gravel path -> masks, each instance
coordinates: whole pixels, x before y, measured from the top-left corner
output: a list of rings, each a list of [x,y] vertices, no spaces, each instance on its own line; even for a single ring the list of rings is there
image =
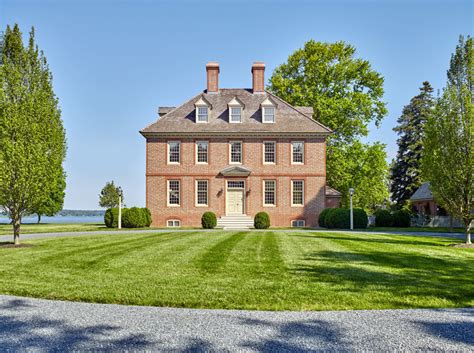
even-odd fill
[[[52,301],[0,295],[0,350],[22,351],[27,350],[56,351],[73,350],[99,350],[104,351],[131,350],[202,351],[325,351],[329,350],[346,351],[362,350],[377,351],[417,351],[421,350],[440,351],[472,351],[474,347],[474,309],[400,310],[322,312],[273,312],[183,309],[129,306]]]
[[[100,235],[123,234],[158,233],[181,232],[218,232],[223,230],[188,229],[150,229],[148,230],[144,230],[102,231],[70,232],[43,233],[21,234],[20,239],[22,240],[46,238],[57,237],[84,236],[89,235]],[[421,236],[439,237],[460,239],[464,239],[464,234],[460,233],[421,232],[376,231],[352,231],[354,234],[393,234],[398,235]],[[351,232],[348,230],[336,230],[314,229],[276,229],[273,231],[292,232],[329,232],[344,233]],[[0,235],[0,242],[12,241],[13,237],[12,235]],[[252,229],[251,231],[260,231],[258,230]]]

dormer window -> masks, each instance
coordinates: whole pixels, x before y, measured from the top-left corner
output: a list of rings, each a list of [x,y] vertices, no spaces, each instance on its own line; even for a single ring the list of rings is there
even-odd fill
[[[240,100],[236,97],[235,97],[228,103],[229,113],[229,123],[241,123],[243,118],[243,111],[245,106],[244,105],[241,100]]]
[[[195,114],[195,122],[198,123],[208,123],[209,119],[210,111],[212,108],[211,104],[203,97],[201,97],[195,104],[196,111]]]
[[[275,123],[276,119],[276,103],[269,97],[267,97],[261,104],[262,123]]]

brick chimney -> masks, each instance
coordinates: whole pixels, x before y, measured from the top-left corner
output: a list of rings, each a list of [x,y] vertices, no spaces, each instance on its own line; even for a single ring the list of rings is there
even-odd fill
[[[264,93],[265,86],[264,83],[264,78],[265,64],[262,62],[254,62],[252,66],[252,85],[253,93]]]
[[[218,93],[218,85],[219,73],[220,69],[219,68],[219,63],[215,62],[209,62],[206,64],[207,80],[207,93]]]

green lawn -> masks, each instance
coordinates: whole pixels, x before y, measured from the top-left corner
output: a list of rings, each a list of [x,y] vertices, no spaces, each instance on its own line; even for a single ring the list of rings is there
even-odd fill
[[[95,224],[93,223],[70,223],[72,224],[64,223],[43,223],[39,224],[21,224],[21,234],[41,233],[58,232],[71,232],[94,231],[111,230],[120,231],[115,228],[108,228],[102,223]],[[0,223],[0,235],[8,235],[13,234],[12,227],[10,224]],[[130,229],[121,229],[123,230],[130,231]]]
[[[448,233],[452,232],[459,233],[464,233],[464,229],[462,228],[437,227],[409,227],[405,228],[393,227],[370,227],[366,230],[373,231],[381,231],[394,232],[392,231],[401,232],[427,232]],[[474,231],[474,229],[472,229],[471,232],[472,234]]]
[[[182,307],[281,310],[329,310],[474,306],[474,249],[453,248],[447,245],[457,241],[450,239],[394,235],[315,232],[287,232],[283,230],[263,232],[202,232],[198,231],[132,235],[128,234],[101,235],[43,239],[23,242],[34,246],[27,248],[0,248],[0,293],[25,296],[96,302]]]

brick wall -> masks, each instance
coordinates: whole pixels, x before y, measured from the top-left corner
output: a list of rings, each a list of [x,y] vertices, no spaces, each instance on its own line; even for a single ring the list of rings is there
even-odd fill
[[[305,165],[291,165],[291,141],[300,141],[304,139],[231,139],[223,138],[201,139],[170,139],[148,138],[147,142],[146,191],[146,203],[152,214],[154,226],[165,226],[168,219],[180,219],[182,226],[200,226],[201,214],[208,210],[215,212],[218,217],[225,215],[225,206],[226,180],[230,179],[219,175],[220,171],[229,165],[229,141],[239,140],[243,142],[243,166],[253,171],[247,178],[233,178],[246,181],[245,214],[252,216],[263,210],[269,213],[272,226],[285,227],[290,225],[292,219],[305,219],[307,226],[317,226],[318,215],[325,206],[325,185],[326,181],[325,170],[325,140],[321,138],[305,139]],[[181,207],[167,207],[167,179],[179,179],[181,183]],[[305,195],[305,205],[301,207],[291,207],[291,179],[304,180]],[[205,207],[195,205],[195,182],[199,179],[209,179],[209,205]],[[263,207],[263,183],[265,179],[277,180],[276,207]],[[181,140],[181,160],[179,165],[167,165],[167,141]],[[205,165],[195,163],[195,143],[199,140],[209,140],[209,163]],[[277,141],[276,165],[263,164],[263,140]]]

